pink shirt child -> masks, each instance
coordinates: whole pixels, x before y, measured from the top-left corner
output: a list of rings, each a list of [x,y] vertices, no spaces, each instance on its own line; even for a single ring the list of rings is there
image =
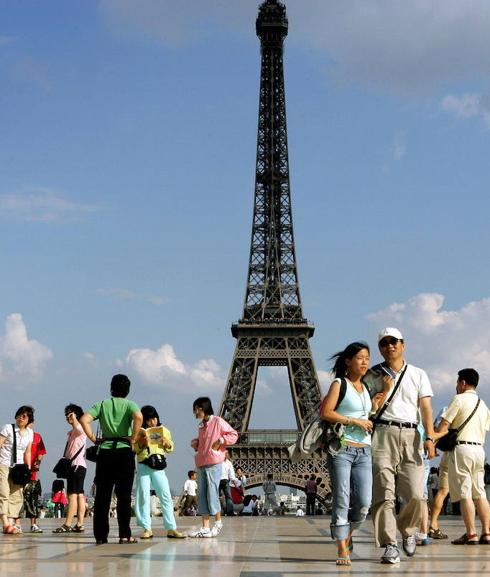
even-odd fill
[[[238,434],[225,420],[220,417],[212,414],[207,422],[203,420],[199,425],[198,432],[198,438],[192,440],[191,444],[196,451],[195,460],[196,466],[200,467],[222,463],[225,459],[226,446],[235,444],[238,439]],[[223,441],[219,450],[212,449],[212,445],[219,440]]]

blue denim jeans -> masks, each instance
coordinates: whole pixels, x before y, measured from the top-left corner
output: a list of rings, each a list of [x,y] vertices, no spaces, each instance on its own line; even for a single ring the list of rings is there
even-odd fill
[[[332,487],[332,500],[331,533],[333,540],[344,540],[348,538],[349,534],[358,528],[366,518],[371,503],[372,493],[372,475],[371,450],[370,446],[358,447],[346,445],[334,456],[328,455],[328,464]]]
[[[219,498],[219,486],[221,478],[222,467],[222,463],[197,468],[198,480],[198,496],[199,514],[203,516],[215,515],[221,512],[221,504]]]

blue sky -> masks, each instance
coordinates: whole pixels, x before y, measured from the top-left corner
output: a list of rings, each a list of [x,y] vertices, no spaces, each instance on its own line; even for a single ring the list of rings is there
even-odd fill
[[[0,2],[0,246],[1,256],[0,311],[0,423],[10,422],[18,405],[31,402],[37,409],[37,428],[44,434],[50,454],[43,477],[49,485],[49,472],[64,444],[63,406],[72,401],[87,407],[106,394],[113,373],[126,372],[133,381],[133,398],[141,404],[154,404],[176,437],[177,448],[168,470],[173,487],[179,486],[193,459],[188,443],[197,427],[190,410],[194,397],[209,393],[218,408],[235,343],[228,328],[242,313],[252,217],[260,60],[255,28],[258,0],[109,0]],[[435,390],[434,406],[439,409],[453,394],[456,370],[471,365],[481,371],[483,399],[490,376],[490,273],[486,262],[490,242],[487,156],[490,124],[490,5],[483,0],[363,1],[288,0],[289,27],[285,56],[291,182],[297,255],[305,316],[317,326],[311,345],[324,387],[328,382],[328,357],[352,340],[365,339],[376,349],[376,332],[385,325],[398,326],[407,338],[407,359],[427,369]],[[256,427],[294,426],[285,372],[262,370],[251,423]]]

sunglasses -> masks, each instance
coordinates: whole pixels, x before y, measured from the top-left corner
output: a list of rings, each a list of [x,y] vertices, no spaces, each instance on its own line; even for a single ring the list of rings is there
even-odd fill
[[[379,346],[383,348],[389,346],[389,345],[396,346],[400,340],[394,337],[387,337],[389,338],[384,338],[379,342]]]

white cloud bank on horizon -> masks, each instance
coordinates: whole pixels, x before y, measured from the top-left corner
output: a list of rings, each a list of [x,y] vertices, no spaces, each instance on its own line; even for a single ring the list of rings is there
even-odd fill
[[[147,348],[131,349],[126,356],[126,364],[138,374],[143,381],[151,385],[157,385],[169,389],[184,389],[189,392],[201,389],[224,389],[225,381],[221,373],[221,367],[212,359],[203,359],[192,365],[186,364],[177,358],[173,347],[169,344],[165,344],[156,350]]]
[[[368,320],[376,323],[378,329],[384,326],[394,326],[400,329],[405,339],[407,360],[423,368],[427,371],[436,391],[454,391],[457,371],[466,367],[473,367],[480,373],[480,377],[483,382],[490,380],[490,298],[473,301],[456,310],[443,310],[445,296],[437,293],[421,293],[402,303],[394,303],[382,310],[368,315]]]
[[[7,218],[14,218],[20,220],[44,222],[48,223],[53,222],[72,222],[79,219],[82,215],[97,211],[101,207],[78,203],[68,200],[58,193],[49,189],[41,188],[34,188],[22,193],[0,194],[0,217]]]
[[[37,341],[28,339],[27,329],[21,314],[17,313],[13,313],[6,318],[5,325],[5,334],[0,337],[0,381],[17,377],[25,378],[30,381],[36,381],[40,379],[47,362],[53,358],[53,354],[51,350]]]
[[[440,87],[464,81],[481,81],[487,83],[490,76],[490,3],[485,0],[447,0],[442,4],[437,0],[352,0],[348,2],[327,2],[323,0],[285,0],[289,20],[289,42],[317,51],[327,59],[331,74],[338,79],[400,93],[426,93]],[[181,0],[177,3],[173,0],[101,0],[99,7],[101,18],[113,33],[128,38],[141,38],[172,47],[202,40],[218,28],[248,35],[254,34],[254,26],[259,0]]]

